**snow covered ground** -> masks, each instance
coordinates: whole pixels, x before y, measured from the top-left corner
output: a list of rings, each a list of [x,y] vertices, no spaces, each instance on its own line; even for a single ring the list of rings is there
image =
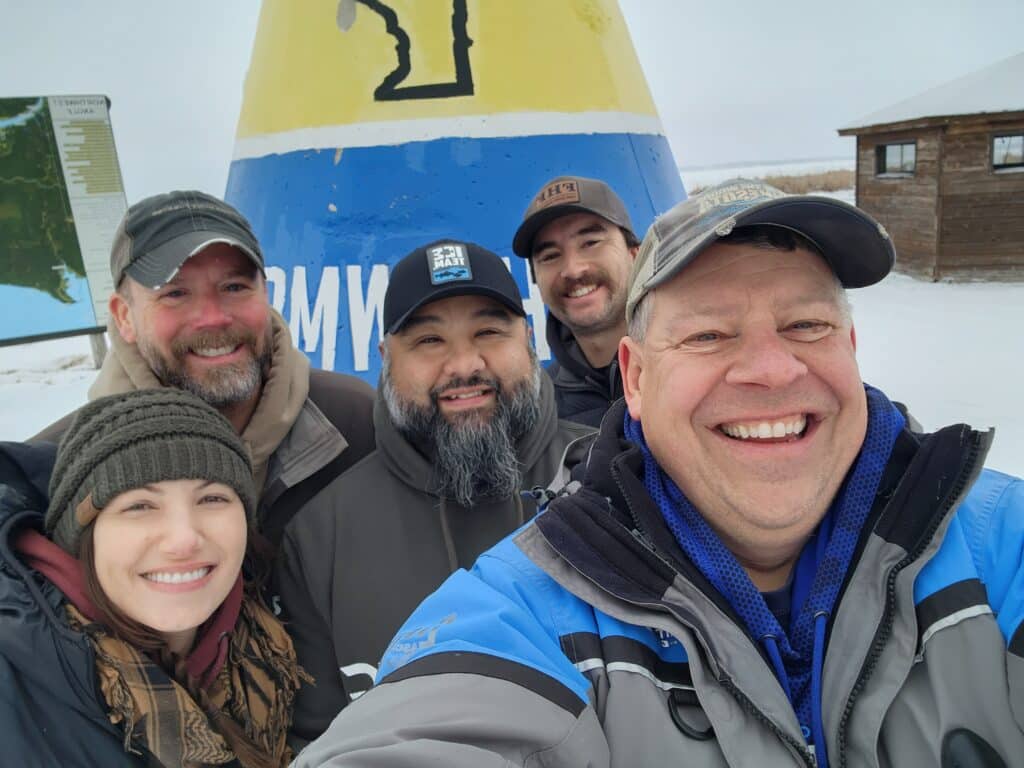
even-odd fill
[[[855,160],[851,158],[840,158],[794,161],[782,163],[765,163],[723,166],[689,167],[680,167],[680,173],[687,191],[708,187],[736,177],[756,179],[772,176],[795,176],[824,173],[835,170],[855,171]],[[855,204],[854,188],[826,193],[819,193]]]
[[[859,356],[863,378],[905,404],[926,428],[934,428],[963,421],[979,428],[995,427],[997,432],[988,465],[1024,477],[1024,408],[1019,404],[1024,383],[1024,347],[1019,338],[1024,325],[1024,283],[929,283],[894,274],[875,287],[850,291],[857,328]],[[88,338],[78,337],[0,349],[0,439],[15,440],[28,438],[46,425],[85,402],[87,389],[95,376]],[[796,175],[852,166],[852,161],[839,160],[722,168],[682,169],[687,186],[714,184],[735,176]],[[833,194],[852,203],[853,189]]]

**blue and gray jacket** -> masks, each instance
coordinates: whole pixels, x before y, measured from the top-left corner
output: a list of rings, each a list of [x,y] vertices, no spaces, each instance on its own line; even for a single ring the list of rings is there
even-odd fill
[[[607,415],[576,492],[555,499],[544,514],[480,557],[471,571],[458,571],[414,613],[385,652],[377,686],[338,717],[327,732],[298,756],[296,766],[484,766],[813,766],[818,762],[761,645],[751,638],[730,606],[683,554],[643,486],[640,451],[623,439],[620,403]],[[821,684],[825,742],[829,766],[974,766],[992,768],[1024,764],[1024,481],[981,468],[991,437],[959,424],[925,436],[904,430],[897,440],[829,624]]]

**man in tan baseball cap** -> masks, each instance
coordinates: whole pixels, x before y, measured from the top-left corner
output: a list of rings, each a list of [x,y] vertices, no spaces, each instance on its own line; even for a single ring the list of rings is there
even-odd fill
[[[574,176],[561,176],[546,182],[534,196],[512,241],[515,254],[530,261],[531,271],[549,313],[546,338],[556,360],[548,370],[554,382],[560,417],[597,427],[609,406],[623,394],[616,358],[618,341],[625,333],[625,308],[628,278],[639,244],[624,204],[611,188],[600,180]]]

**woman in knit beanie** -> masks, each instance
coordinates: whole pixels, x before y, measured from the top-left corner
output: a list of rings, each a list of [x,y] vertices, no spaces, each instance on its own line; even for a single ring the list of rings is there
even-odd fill
[[[285,742],[295,690],[305,675],[297,665],[291,641],[279,623],[244,582],[242,572],[258,499],[247,452],[229,423],[217,411],[193,395],[173,388],[125,393],[92,401],[78,411],[56,453],[43,525],[46,536],[25,528],[11,539],[20,559],[64,596],[57,609],[64,631],[84,640],[92,659],[97,715],[122,748],[126,764],[174,766],[230,765],[268,767],[286,765],[291,757]],[[97,763],[87,756],[98,735],[83,730],[82,765]],[[80,764],[65,757],[61,765]]]

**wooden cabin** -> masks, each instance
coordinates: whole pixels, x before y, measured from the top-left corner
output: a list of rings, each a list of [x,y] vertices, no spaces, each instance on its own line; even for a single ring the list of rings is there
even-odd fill
[[[897,246],[897,270],[932,280],[946,279],[963,280],[986,279],[1024,280],[1024,52],[991,66],[881,110],[839,130],[841,136],[856,136],[856,204],[884,224]]]

